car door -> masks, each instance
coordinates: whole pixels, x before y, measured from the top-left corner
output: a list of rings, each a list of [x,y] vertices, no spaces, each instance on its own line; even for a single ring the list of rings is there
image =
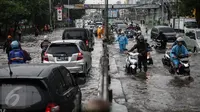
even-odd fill
[[[188,42],[189,46],[189,49],[192,50],[194,49],[192,48],[194,48],[196,44],[195,45],[196,41],[195,34],[191,32],[187,33],[186,34],[187,38],[186,39],[186,45]]]
[[[69,111],[71,112],[74,108],[75,106],[73,102],[74,98],[73,97],[73,91],[72,93],[73,88],[70,88],[70,87],[65,81],[61,73],[58,68],[54,68],[52,72],[53,72],[54,75],[53,76],[52,80],[53,80],[51,84],[52,84],[52,87],[56,90],[55,92],[57,96],[56,101],[57,102],[59,102],[60,108],[60,112],[65,112]]]
[[[86,59],[87,66],[88,68],[87,69],[91,67],[92,62],[91,53],[90,53],[88,48],[86,47],[85,43],[81,42],[79,43],[80,49],[81,49],[85,59]]]
[[[60,71],[66,84],[67,84],[71,91],[70,93],[73,95],[71,97],[73,102],[70,103],[73,103],[73,107],[74,106],[72,111],[70,112],[77,112],[81,106],[81,91],[78,86],[74,79],[73,78],[70,73],[65,67],[61,66],[60,68],[59,66],[59,71]]]

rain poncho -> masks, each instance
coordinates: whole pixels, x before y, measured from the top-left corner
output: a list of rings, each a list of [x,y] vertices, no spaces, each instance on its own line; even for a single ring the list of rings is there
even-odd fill
[[[10,50],[9,57],[9,63],[12,64],[21,64],[26,63],[26,61],[23,51],[19,49],[15,49],[11,51]]]
[[[124,35],[119,35],[117,38],[118,43],[119,41],[120,52],[123,52],[126,48],[127,43],[128,45],[128,38]]]
[[[176,67],[177,68],[178,68],[179,62],[180,61],[176,58],[174,58],[175,56],[178,57],[181,55],[183,56],[187,56],[188,55],[188,51],[184,45],[178,46],[180,45],[175,45],[172,49],[170,53],[171,60],[172,60]]]

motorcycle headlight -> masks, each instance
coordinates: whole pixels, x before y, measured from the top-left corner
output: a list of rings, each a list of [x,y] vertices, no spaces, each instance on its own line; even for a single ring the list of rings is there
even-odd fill
[[[128,34],[131,34],[131,32],[128,32]]]

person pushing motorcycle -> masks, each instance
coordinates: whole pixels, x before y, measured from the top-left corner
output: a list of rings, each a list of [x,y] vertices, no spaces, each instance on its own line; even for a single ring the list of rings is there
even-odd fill
[[[128,52],[131,52],[135,50],[136,48],[139,54],[138,57],[138,67],[140,70],[141,73],[142,69],[142,64],[143,66],[144,72],[147,72],[147,54],[148,50],[147,49],[147,45],[144,39],[144,37],[143,35],[139,36],[138,41],[138,43],[133,46]]]
[[[178,38],[177,41],[177,45],[175,45],[172,49],[170,53],[170,57],[172,61],[175,66],[175,68],[177,72],[178,74],[179,72],[179,58],[184,57],[188,57],[189,55],[188,51],[184,45],[183,44],[183,40],[184,42],[183,38]]]

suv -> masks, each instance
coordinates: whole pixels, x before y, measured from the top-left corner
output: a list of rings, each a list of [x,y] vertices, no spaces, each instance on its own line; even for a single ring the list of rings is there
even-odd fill
[[[78,73],[84,75],[82,76],[86,76],[90,69],[92,64],[92,60],[91,53],[87,47],[86,46],[84,42],[80,40],[57,40],[59,41],[55,41],[51,42],[51,44],[47,49],[44,58],[43,62],[46,63],[58,63],[66,67],[67,67],[68,71],[69,69],[71,73]]]
[[[63,33],[62,39],[64,40],[73,39],[81,40],[85,43],[88,48],[93,48],[93,41],[90,34],[88,29],[82,28],[67,28]]]
[[[164,33],[162,34],[166,34],[165,35],[169,42],[170,40],[174,42],[175,40],[176,42],[176,33],[174,29],[168,26],[156,26],[152,28],[151,33],[151,39],[155,39],[159,36],[159,32],[161,31]]]
[[[0,76],[0,106],[2,111],[9,112],[65,112],[79,112],[81,109],[81,97],[82,99],[81,91],[79,87],[70,73],[64,66],[56,65],[28,65],[25,64],[21,65],[11,65],[12,76],[9,75],[9,67],[1,67],[0,70],[1,75]]]

